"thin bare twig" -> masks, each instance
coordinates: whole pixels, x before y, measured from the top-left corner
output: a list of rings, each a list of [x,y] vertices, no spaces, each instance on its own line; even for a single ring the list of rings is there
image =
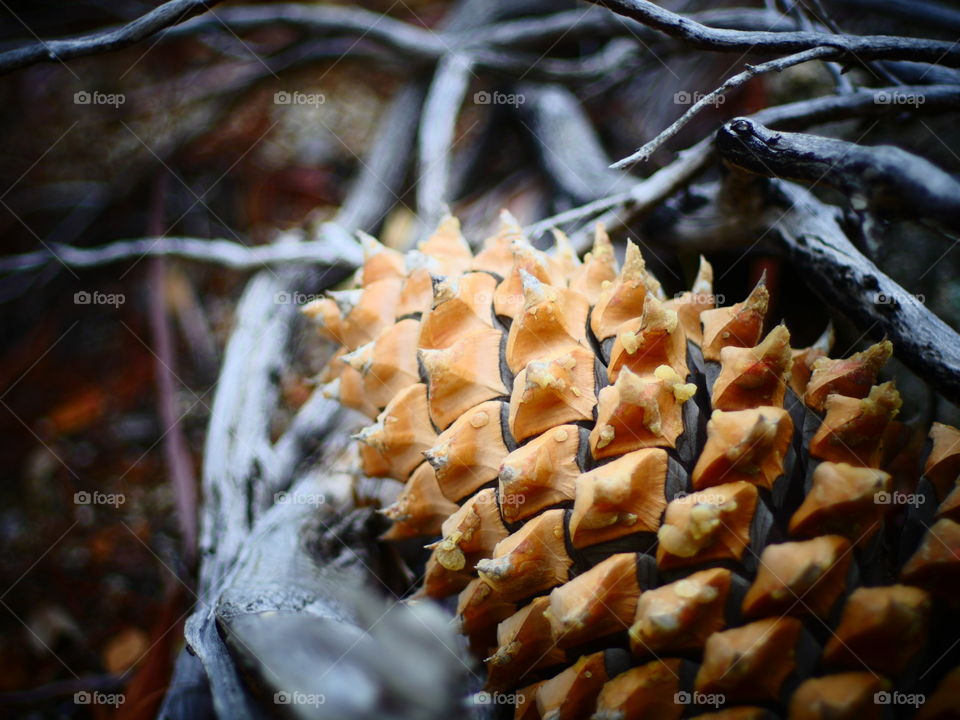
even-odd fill
[[[946,85],[931,85],[882,88],[858,91],[844,96],[831,95],[767,108],[748,117],[755,122],[783,129],[799,129],[820,123],[840,120],[867,115],[879,115],[899,112],[902,106],[882,101],[896,92],[907,94],[923,93],[924,103],[915,108],[917,113],[934,113],[960,108],[960,86]],[[581,222],[616,208],[625,207],[629,210],[618,216],[625,221],[638,212],[642,212],[690,182],[715,156],[712,136],[679,153],[678,158],[629,190],[595,200],[580,206],[544,219],[525,229],[532,236],[537,236],[553,227],[562,227]]]
[[[335,33],[355,36],[373,41],[388,48],[399,51],[404,56],[431,62],[448,50],[439,33],[374,12],[357,7],[342,7],[319,4],[297,3],[279,3],[267,5],[242,5],[225,8],[212,15],[199,17],[165,31],[163,37],[170,38],[210,31],[221,31],[226,28],[236,33],[265,26],[285,25],[317,33]]]
[[[539,147],[542,165],[553,182],[575,202],[580,203],[628,189],[636,183],[638,178],[608,168],[609,160],[585,111],[574,94],[563,86],[526,83],[516,89],[525,102],[519,107],[524,117],[524,122]]]
[[[451,156],[457,119],[462,104],[471,80],[473,63],[468,56],[455,53],[444,56],[439,62],[424,104],[418,135],[419,156],[418,161],[417,206],[422,224],[428,228],[433,228],[441,218],[445,206],[449,200]]]
[[[829,305],[840,309],[860,327],[870,328],[873,337],[887,336],[893,343],[897,356],[916,373],[931,383],[952,402],[960,401],[960,336],[909,292],[884,274],[849,241],[839,225],[837,208],[823,204],[809,191],[793,183],[773,179],[772,187],[781,204],[790,208],[775,223],[792,259],[812,282]]]
[[[166,28],[179,23],[195,15],[206,12],[220,0],[171,0],[119,28],[113,28],[87,36],[55,40],[41,40],[33,44],[0,53],[0,75],[21,68],[41,62],[64,61],[74,58],[128,47]]]
[[[57,260],[68,267],[84,268],[147,257],[178,257],[184,259],[215,263],[237,270],[255,269],[277,264],[308,263],[327,266],[350,267],[359,264],[359,256],[352,244],[345,247],[323,240],[299,242],[279,242],[269,245],[249,246],[223,239],[203,239],[184,237],[161,237],[119,241],[98,247],[82,248],[59,244],[48,244],[52,251],[42,250],[0,258],[0,272],[5,273],[37,269]]]
[[[913,25],[922,25],[943,32],[960,33],[960,9],[943,4],[921,0],[832,0],[832,4],[846,7],[850,10],[857,10],[877,16],[885,16],[905,21]]]
[[[740,168],[759,175],[811,181],[835,187],[843,192],[855,210],[868,210],[876,214],[896,215],[932,220],[953,231],[960,231],[960,182],[925,159],[894,146],[866,147],[842,140],[801,133],[775,132],[748,118],[736,118],[723,125],[717,134],[717,149],[726,161]]]
[[[822,59],[836,55],[836,49],[825,47],[818,47],[757,65],[747,65],[745,70],[731,77],[716,89],[702,97],[695,103],[679,118],[667,128],[631,155],[612,164],[611,168],[623,168],[640,161],[644,161],[664,143],[675,135],[685,126],[705,107],[713,104],[728,91],[744,84],[754,77],[769,72],[779,72],[787,68],[813,60]]]
[[[796,17],[802,30],[811,31],[819,29],[814,25],[814,20],[820,25],[835,33],[840,33],[839,28],[826,17],[822,7],[819,7],[817,0],[806,0],[811,4],[815,5],[823,17],[818,17],[810,6],[802,3],[794,4],[790,10],[792,15]],[[853,91],[854,87],[850,80],[843,72],[843,68],[838,63],[826,62],[825,67],[833,79],[837,94],[846,94]]]
[[[642,212],[651,208],[687,184],[708,165],[713,158],[712,138],[706,138],[695,145],[680,153],[674,162],[658,170],[648,178],[639,182],[627,191],[588,204],[545,219],[527,228],[528,233],[535,237],[550,229],[594,215],[617,207],[630,206],[632,213]],[[581,250],[586,249],[581,245],[576,249]]]
[[[918,38],[883,36],[834,35],[805,31],[778,32],[733,30],[710,27],[663,8],[648,0],[590,0],[620,14],[638,21],[698,49],[725,52],[758,53],[795,53],[819,47],[833,47],[837,52],[833,59],[858,64],[872,59],[909,60],[960,67],[960,43]]]

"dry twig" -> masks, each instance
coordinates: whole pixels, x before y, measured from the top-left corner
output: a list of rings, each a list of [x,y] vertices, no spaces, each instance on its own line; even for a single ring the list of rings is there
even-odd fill
[[[840,227],[837,209],[821,202],[807,190],[793,183],[775,180],[771,184],[774,202],[789,208],[775,223],[794,263],[810,278],[815,288],[828,304],[839,309],[857,325],[876,338],[887,336],[893,343],[897,357],[954,403],[960,401],[960,336],[909,292],[884,274],[851,243]]]
[[[710,27],[684,16],[665,9],[648,0],[590,0],[647,25],[694,48],[713,51],[751,53],[795,53],[819,47],[828,47],[836,50],[837,54],[831,58],[851,64],[857,64],[870,60],[908,60],[960,67],[960,46],[955,42],[892,36],[832,35],[806,31],[773,32],[767,31],[748,31]]]
[[[110,29],[90,35],[75,38],[55,40],[40,40],[36,43],[0,53],[0,75],[41,62],[63,61],[78,57],[106,52],[130,46],[166,28],[179,23],[195,15],[206,12],[220,0],[171,0],[119,28]]]
[[[717,134],[717,147],[724,160],[740,168],[760,175],[816,182],[835,187],[844,193],[855,211],[869,210],[875,214],[906,216],[915,219],[932,220],[953,231],[960,231],[960,182],[925,159],[894,146],[867,147],[837,139],[799,133],[776,132],[748,118],[736,118],[723,125]]]

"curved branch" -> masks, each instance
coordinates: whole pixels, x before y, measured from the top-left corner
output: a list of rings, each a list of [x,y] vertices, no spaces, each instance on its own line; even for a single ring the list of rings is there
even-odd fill
[[[631,155],[614,163],[611,168],[623,168],[636,162],[647,160],[663,143],[673,137],[684,127],[706,106],[714,104],[730,90],[743,85],[754,77],[769,72],[779,72],[787,68],[813,60],[826,58],[837,54],[833,48],[817,47],[758,65],[747,65],[745,70],[731,77],[716,89],[703,96],[667,128]]]
[[[626,191],[598,199],[584,205],[541,220],[524,229],[531,237],[535,237],[553,228],[580,221],[620,207],[629,206],[628,216],[650,209],[686,185],[705,169],[713,158],[712,138],[705,138],[695,145],[681,152],[673,162],[661,168],[647,178],[638,182]],[[589,240],[585,237],[573,241],[575,248],[581,252],[588,247]],[[628,218],[620,218],[624,223]]]
[[[519,77],[551,82],[565,82],[588,81],[605,77],[610,73],[630,67],[631,61],[635,63],[641,48],[634,39],[615,38],[594,53],[571,59],[547,57],[533,54],[498,49],[472,48],[467,52],[479,67]]]
[[[760,52],[795,53],[819,47],[833,48],[837,53],[835,59],[857,64],[869,60],[911,60],[960,67],[960,43],[935,40],[886,36],[836,35],[805,31],[780,32],[735,30],[710,27],[665,9],[648,0],[590,0],[697,48],[712,51],[754,53]]]
[[[579,9],[559,12],[548,15],[516,19],[488,26],[477,32],[473,40],[479,44],[487,44],[505,47],[571,38],[626,35],[644,41],[656,39],[658,33],[645,25],[600,7],[593,7],[583,11]],[[785,31],[798,29],[796,22],[788,16],[767,9],[735,8],[720,8],[691,13],[688,17],[714,27],[747,30]]]
[[[56,40],[40,40],[36,43],[0,53],[0,75],[20,68],[41,62],[63,61],[78,57],[125,48],[168,27],[178,24],[195,15],[206,12],[220,0],[171,0],[123,26],[82,37]]]
[[[848,9],[898,19],[914,25],[923,25],[944,32],[960,33],[960,10],[947,5],[919,0],[832,0],[832,4],[844,6]]]
[[[862,90],[848,95],[838,96],[832,95],[766,108],[749,117],[755,122],[786,129],[799,129],[820,123],[843,120],[861,116],[887,114],[899,111],[900,107],[889,103],[877,103],[877,96],[883,93],[923,93],[926,101],[916,109],[916,113],[931,113],[960,108],[960,86],[935,86],[917,87],[893,87],[874,90]],[[525,229],[533,237],[555,226],[559,227],[591,218],[610,210],[625,206],[631,209],[617,217],[626,222],[633,214],[648,209],[688,183],[713,159],[715,149],[711,139],[707,138],[679,154],[677,159],[640,182],[630,190],[594,200],[583,205],[544,219]]]
[[[371,11],[356,7],[341,7],[319,4],[295,3],[279,3],[270,5],[243,5],[226,8],[216,13],[194,19],[164,32],[163,37],[177,37],[226,28],[235,32],[259,28],[268,25],[286,25],[323,33],[342,33],[370,39],[388,48],[400,51],[406,56],[423,60],[434,60],[448,50],[439,33]]]
[[[960,182],[925,159],[893,146],[863,146],[842,140],[799,133],[775,132],[748,118],[736,118],[725,123],[717,133],[717,149],[726,161],[740,168],[759,175],[823,183],[843,191],[854,209],[934,220],[949,229],[960,232]]]
[[[518,87],[519,95],[526,100],[520,107],[527,119],[524,123],[538,147],[542,165],[553,182],[576,202],[581,203],[628,189],[637,183],[638,178],[610,169],[608,158],[585,111],[572,92],[561,86],[524,84]]]
[[[830,305],[840,309],[860,327],[876,338],[886,336],[893,342],[896,356],[954,403],[960,401],[960,336],[914,296],[882,272],[849,241],[837,221],[837,209],[822,203],[806,189],[789,182],[773,180],[772,187],[781,204],[790,208],[775,224],[793,260],[812,281],[817,290]]]
[[[610,36],[629,36],[644,40],[656,38],[656,33],[648,27],[599,7],[564,11],[531,17],[523,17],[462,30],[452,27],[437,31],[426,29],[360,8],[291,2],[262,5],[242,5],[223,8],[214,15],[199,17],[165,31],[163,37],[177,37],[225,28],[241,31],[272,25],[287,25],[319,32],[340,32],[370,38],[394,49],[436,58],[451,47],[461,51],[491,46],[510,48],[567,38]],[[787,16],[767,10],[752,8],[722,8],[693,14],[689,16],[716,27],[749,30],[795,30],[797,23]]]
[[[349,254],[354,245],[320,240],[301,242],[281,242],[268,245],[249,246],[223,239],[209,240],[185,237],[160,237],[120,241],[98,247],[82,248],[58,244],[48,244],[48,249],[0,258],[0,273],[17,272],[38,269],[56,260],[69,267],[83,268],[148,257],[171,257],[215,263],[237,270],[257,269],[272,265],[306,263],[351,268],[358,264],[359,256]]]
[[[432,230],[440,220],[449,198],[449,179],[457,118],[471,80],[473,61],[467,56],[455,53],[444,56],[439,62],[424,103],[418,135],[418,159],[417,206],[422,225]]]

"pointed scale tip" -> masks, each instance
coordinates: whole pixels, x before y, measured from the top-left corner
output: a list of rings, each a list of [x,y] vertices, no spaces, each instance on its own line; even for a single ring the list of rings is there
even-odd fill
[[[343,317],[347,317],[353,309],[359,304],[364,291],[362,287],[353,289],[337,291],[333,290],[328,291],[327,295],[335,302]]]
[[[817,350],[822,351],[825,355],[829,353],[835,342],[835,331],[832,320],[829,320],[823,332],[813,344],[811,347]]]
[[[374,342],[370,342],[358,347],[354,350],[341,356],[341,360],[354,369],[362,374],[366,374],[369,371],[372,364],[372,355],[374,348]]]
[[[696,295],[712,295],[714,275],[712,266],[702,254],[699,259],[699,265],[697,274],[691,287],[691,292]]]
[[[554,239],[554,246],[558,252],[563,251],[572,250],[572,246],[569,238],[565,232],[553,226],[550,231]]]
[[[524,269],[520,267],[519,272],[525,300],[525,306],[530,307],[553,298],[548,291],[548,285],[535,276]]]
[[[431,274],[432,287],[433,293],[433,307],[451,299],[456,296],[459,290],[459,283],[457,278],[440,275]]]
[[[333,380],[323,385],[320,389],[321,395],[325,398],[333,400],[340,400],[340,378],[338,377]]]
[[[519,232],[521,229],[520,223],[512,213],[507,208],[502,208],[499,214],[499,221],[502,230],[508,229],[512,230],[515,229]]]
[[[363,250],[365,260],[387,249],[381,242],[371,235],[358,229],[355,234]]]

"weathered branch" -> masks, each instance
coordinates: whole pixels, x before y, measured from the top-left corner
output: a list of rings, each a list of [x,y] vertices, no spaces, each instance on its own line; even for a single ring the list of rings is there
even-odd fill
[[[248,246],[225,239],[204,239],[184,237],[158,237],[119,241],[98,247],[82,248],[59,244],[48,244],[50,251],[46,249],[0,258],[0,273],[19,272],[38,269],[56,261],[73,268],[85,268],[148,257],[171,257],[219,264],[237,270],[257,269],[274,265],[303,263],[345,268],[354,267],[359,263],[359,255],[354,245],[333,243],[326,239],[300,242],[279,241],[268,245]]]
[[[900,106],[876,101],[879,96],[896,92],[908,94],[923,93],[926,102],[916,108],[916,113],[933,113],[960,108],[960,86],[921,86],[863,90],[844,96],[833,95],[766,108],[749,117],[752,121],[778,128],[799,129],[820,123],[871,115],[878,115],[899,112]],[[627,191],[594,200],[581,206],[544,219],[525,229],[534,237],[552,228],[585,221],[607,211],[624,206],[625,212],[612,216],[625,221],[636,214],[648,209],[688,183],[713,160],[714,150],[712,139],[708,138],[679,154],[677,159]]]
[[[695,48],[712,51],[754,53],[795,53],[819,47],[830,47],[838,52],[832,59],[858,64],[868,60],[911,60],[960,67],[960,44],[945,41],[889,36],[834,35],[804,31],[779,32],[732,30],[711,27],[665,9],[648,0],[590,0],[684,42]]]
[[[925,159],[893,146],[868,147],[837,139],[799,133],[776,132],[748,118],[736,118],[724,124],[717,134],[717,147],[724,160],[742,169],[760,175],[821,183],[842,190],[854,209],[934,221],[954,231],[960,230],[960,182]]]
[[[394,19],[389,16],[356,7],[343,7],[319,4],[295,3],[283,3],[272,5],[246,5],[232,6],[169,29],[164,34],[165,39],[210,31],[222,31],[225,27],[235,33],[267,26],[285,25],[317,33],[336,33],[365,38],[392,50],[396,50],[406,57],[431,62],[446,52],[447,47],[437,32]]]
[[[417,55],[437,57],[450,48],[463,51],[469,48],[493,47],[507,49],[570,38],[628,36],[646,41],[657,39],[657,33],[645,25],[600,7],[563,11],[551,14],[517,18],[466,29],[454,25],[437,31],[429,30],[358,8],[302,3],[276,3],[267,5],[246,5],[225,7],[212,16],[200,17],[164,31],[163,37],[171,38],[227,28],[238,32],[273,25],[284,25],[320,33],[336,33],[367,37],[388,47]],[[754,8],[720,8],[692,14],[688,16],[710,26],[748,31],[762,30],[779,32],[797,29],[796,22],[788,16],[770,10]]]
[[[452,48],[458,51],[492,47],[507,49],[553,41],[562,38],[628,36],[646,40],[656,39],[657,33],[643,24],[601,8],[578,9],[531,17],[522,17],[478,27],[445,27],[439,31],[429,30],[359,8],[305,3],[277,3],[265,5],[242,5],[223,8],[214,15],[199,17],[163,32],[164,39],[226,29],[238,32],[269,26],[284,25],[317,33],[336,33],[368,38],[381,44],[409,55],[435,59]],[[752,8],[723,8],[690,14],[690,17],[715,27],[774,31],[795,30],[797,24],[787,16],[767,10]]]
[[[163,37],[176,37],[226,28],[239,32],[266,26],[286,25],[314,33],[351,35],[361,40],[376,43],[398,55],[403,62],[423,65],[436,62],[455,50],[459,54],[468,55],[477,66],[514,75],[526,75],[551,81],[589,79],[599,76],[625,59],[626,47],[621,44],[613,45],[591,57],[570,59],[548,58],[509,51],[510,46],[549,38],[552,34],[575,27],[576,17],[566,13],[551,27],[532,28],[517,21],[495,24],[486,29],[436,31],[420,27],[363,9],[299,3],[229,7],[168,30]],[[491,47],[490,34],[497,36],[499,47]],[[633,51],[636,43],[630,42]]]
[[[390,103],[380,123],[369,153],[361,165],[361,169],[350,189],[336,218],[338,225],[347,228],[358,228],[372,231],[376,229],[403,192],[403,183],[408,173],[425,93],[424,83],[419,80],[411,80],[399,90]]]
[[[615,38],[595,53],[572,59],[544,57],[538,54],[530,54],[493,49],[476,48],[469,51],[478,67],[515,77],[548,82],[583,82],[602,78],[615,71],[622,70],[638,57],[641,48],[634,39]]]
[[[213,405],[204,456],[199,607],[188,623],[188,642],[200,663],[193,662],[182,652],[161,716],[184,719],[194,717],[199,703],[193,698],[206,679],[214,708],[221,717],[259,717],[217,624],[223,622],[236,655],[256,629],[247,624],[228,626],[233,615],[218,608],[223,595],[251,592],[260,610],[304,611],[304,583],[314,599],[306,605],[309,612],[336,611],[317,599],[336,579],[317,576],[303,545],[304,522],[316,508],[311,505],[273,506],[275,492],[288,486],[301,463],[338,415],[319,395],[305,404],[278,443],[270,443],[271,418],[279,396],[277,379],[289,358],[289,341],[297,323],[297,305],[277,302],[277,294],[301,290],[315,291],[340,279],[336,274],[323,278],[308,269],[285,268],[278,274],[266,269],[252,277],[238,305],[236,324],[227,347]],[[401,89],[382,120],[370,153],[338,215],[323,228],[328,252],[336,248],[337,254],[357,250],[346,229],[374,230],[386,212],[396,203],[408,171],[421,104],[419,82]],[[278,552],[280,541],[290,552],[258,567],[278,570],[273,579],[250,574],[258,565],[248,566],[246,577],[241,553],[257,558],[256,553]],[[293,573],[294,583],[267,591],[267,581],[290,582],[281,560],[311,571]],[[358,618],[348,625],[363,631]],[[293,689],[275,680],[275,689]],[[354,578],[367,574],[354,566]],[[262,680],[263,674],[244,668]],[[304,490],[309,477],[297,486]]]
[[[438,223],[449,200],[451,158],[457,119],[472,76],[473,61],[467,56],[459,54],[450,54],[440,60],[424,104],[418,135],[419,154],[418,159],[417,205],[421,223],[427,228],[433,228]]]
[[[0,75],[20,68],[41,62],[65,61],[74,58],[128,47],[168,27],[178,24],[195,15],[206,12],[220,0],[169,0],[169,1],[127,24],[119,28],[110,29],[91,35],[67,39],[39,41],[33,44],[0,53]]]
[[[371,573],[376,564],[374,517],[371,508],[342,512],[333,494],[330,471],[306,476],[259,518],[246,535],[235,563],[219,582],[217,598],[201,606],[187,622],[186,637],[208,669],[218,718],[276,717],[276,712],[260,713],[252,701],[255,697],[268,707],[277,703],[276,693],[315,698],[297,717],[318,717],[316,708],[322,708],[322,717],[397,720],[414,717],[424,720],[446,718],[467,675],[449,620],[439,608],[430,604],[408,607],[370,591]]]
[[[917,298],[887,276],[857,250],[844,234],[837,220],[837,209],[822,203],[806,189],[789,182],[774,180],[771,185],[776,198],[782,206],[790,208],[773,225],[780,233],[793,261],[810,280],[828,304],[841,310],[860,328],[876,338],[887,336],[893,343],[897,357],[951,401],[960,402],[960,335],[924,306]]]
[[[576,202],[585,202],[628,189],[638,181],[627,174],[609,169],[607,157],[585,112],[573,94],[563,87],[525,84],[517,88],[518,94],[526,100],[519,108],[526,118],[525,125],[537,143],[543,165],[550,178]]]
[[[848,95],[839,96],[831,95],[766,108],[747,117],[755,122],[783,129],[799,129],[822,123],[845,120],[857,117],[890,115],[902,112],[902,106],[889,101],[894,94],[906,96],[923,94],[924,102],[913,109],[914,115],[939,113],[960,108],[960,85],[932,85],[928,86],[902,86],[871,89],[862,89]]]
[[[911,24],[923,25],[945,32],[960,33],[960,10],[942,4],[920,0],[831,0],[831,4],[845,6],[868,12],[875,15],[883,15],[905,21]]]
[[[623,168],[635,163],[649,159],[650,155],[687,125],[704,107],[714,104],[730,90],[743,85],[756,76],[770,72],[779,72],[787,68],[813,60],[824,59],[837,54],[833,48],[818,47],[757,65],[748,65],[745,70],[731,77],[716,89],[705,95],[696,102],[673,123],[634,153],[614,163],[611,168]]]

